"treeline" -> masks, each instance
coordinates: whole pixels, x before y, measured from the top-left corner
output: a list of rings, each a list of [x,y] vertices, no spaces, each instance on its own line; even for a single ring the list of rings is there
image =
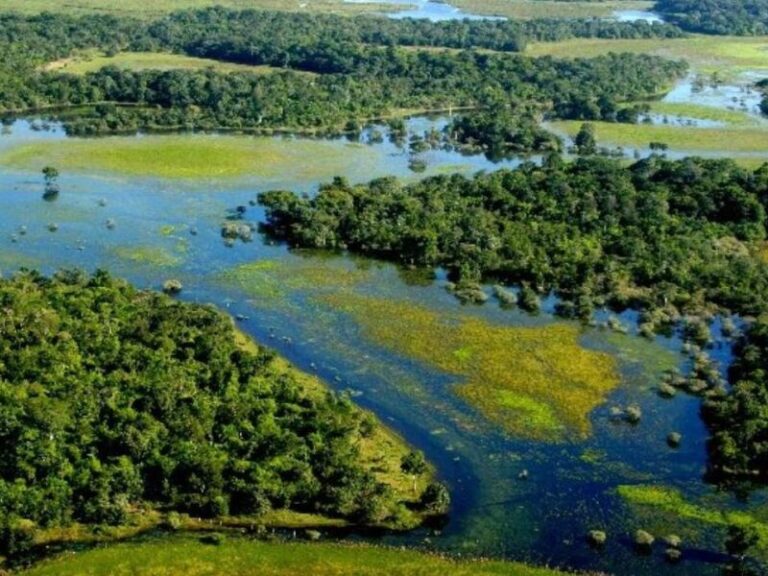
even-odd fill
[[[108,68],[87,75],[45,74],[32,76],[5,106],[12,108],[27,108],[41,105],[73,107],[108,101],[132,107],[97,106],[63,119],[70,133],[83,134],[130,130],[145,127],[263,129],[267,128],[310,129],[340,129],[348,121],[382,117],[398,109],[444,109],[450,107],[480,107],[500,101],[536,102],[539,109],[557,118],[582,119],[613,119],[621,103],[644,98],[656,93],[686,69],[684,64],[646,55],[612,54],[588,60],[535,59],[464,52],[460,54],[413,52],[399,50],[349,46],[328,65],[330,69],[345,67],[345,73],[328,73],[313,77],[289,72],[266,75],[245,73],[220,74],[213,70],[197,71],[131,71]]]
[[[79,107],[77,114],[49,114],[64,121],[71,134],[94,134],[150,128],[235,129],[266,130],[274,128],[340,131],[346,124],[387,115],[399,109],[441,109],[451,107],[484,107],[490,103],[537,103],[538,112],[561,118],[612,120],[623,103],[652,96],[684,72],[686,64],[643,55],[608,55],[588,60],[560,61],[549,58],[534,59],[512,54],[414,51],[395,46],[375,46],[348,39],[355,26],[372,34],[379,27],[397,26],[386,19],[340,20],[332,17],[283,15],[255,12],[240,13],[217,9],[173,15],[148,27],[134,21],[104,17],[43,16],[32,18],[3,16],[0,49],[8,48],[0,70],[0,110],[11,116],[33,110]],[[147,50],[163,49],[227,60],[274,66],[275,74],[223,73],[215,70],[131,71],[108,68],[81,76],[39,69],[42,64],[84,48]],[[402,25],[416,35],[424,24],[410,22]],[[273,20],[283,24],[272,29]]]
[[[617,161],[596,158],[564,163],[558,155],[550,155],[541,167],[532,163],[469,179],[459,175],[434,177],[406,186],[389,177],[353,187],[340,178],[322,187],[316,197],[308,198],[284,190],[260,194],[259,201],[266,209],[266,232],[295,246],[348,250],[411,265],[448,268],[458,294],[473,294],[482,279],[522,286],[521,304],[553,290],[561,299],[558,314],[589,320],[597,307],[640,309],[641,333],[670,332],[684,319],[691,327],[718,310],[758,317],[768,312],[768,267],[758,255],[766,235],[766,207],[768,203],[768,164],[753,172],[740,168],[731,160],[684,159],[676,162],[655,156],[625,168]],[[768,329],[760,319],[749,331],[733,370],[734,391],[727,395],[714,394],[707,400],[705,416],[713,434],[710,444],[712,468],[718,478],[768,479],[766,463],[768,428]]]
[[[311,47],[315,52],[320,45],[331,47],[341,44],[363,44],[379,46],[416,46],[461,49],[479,48],[509,52],[522,52],[530,41],[558,41],[573,38],[662,38],[679,37],[683,34],[679,28],[665,24],[641,22],[616,22],[598,19],[563,20],[553,19],[527,21],[461,20],[434,22],[424,19],[391,19],[366,16],[351,18],[337,16],[253,11],[236,11],[223,8],[211,8],[206,10],[178,12],[153,24],[147,31],[150,40],[156,48],[246,63],[285,65],[284,60],[302,47]]]
[[[275,367],[274,354],[266,349],[246,350],[237,344],[231,319],[209,307],[176,302],[163,294],[139,291],[101,271],[90,277],[74,272],[62,272],[49,279],[29,271],[0,282],[0,451],[0,555],[17,554],[30,545],[37,530],[77,523],[120,524],[143,507],[187,512],[196,516],[263,514],[273,508],[288,508],[376,524],[398,514],[401,507],[390,490],[362,466],[357,446],[378,425],[343,396],[309,393],[290,370]]]
[[[768,33],[768,0],[657,0],[655,10],[663,15],[665,19],[687,31],[723,35],[762,35]]]

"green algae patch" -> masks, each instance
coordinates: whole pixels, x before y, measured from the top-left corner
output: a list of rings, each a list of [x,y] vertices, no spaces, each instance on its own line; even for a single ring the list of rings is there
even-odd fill
[[[649,485],[622,485],[617,488],[618,495],[627,502],[634,505],[647,507],[655,511],[669,514],[677,518],[696,522],[712,526],[725,527],[731,525],[750,526],[755,528],[760,536],[759,548],[764,552],[768,552],[768,523],[758,520],[750,513],[737,510],[726,510],[712,508],[687,501],[679,491],[669,487]]]
[[[656,377],[665,371],[675,369],[679,364],[679,356],[671,350],[646,339],[633,335],[623,334],[615,332],[608,332],[601,335],[601,340],[609,345],[614,356],[625,363],[640,367],[648,377]]]
[[[564,323],[535,327],[512,327],[492,324],[480,319],[440,313],[413,304],[351,294],[335,294],[321,296],[321,301],[351,315],[360,326],[364,335],[377,344],[460,378],[462,382],[455,387],[457,394],[479,410],[484,416],[514,436],[543,441],[558,441],[587,438],[591,430],[589,415],[620,382],[614,359],[608,354],[589,350],[579,345],[581,330],[577,325]]]
[[[137,246],[133,247],[119,247],[114,249],[115,255],[122,259],[141,264],[145,264],[158,267],[170,267],[175,266],[181,263],[182,259],[178,254],[172,253],[165,248],[154,246]],[[180,252],[177,248],[176,252]]]
[[[143,176],[173,179],[231,178],[248,176],[277,179],[289,173],[298,178],[311,179],[329,178],[335,174],[346,173],[371,161],[375,152],[364,146],[344,146],[344,153],[340,153],[339,143],[305,139],[286,140],[259,136],[188,135],[152,135],[139,138],[119,136],[97,139],[68,139],[64,141],[48,141],[32,142],[4,150],[0,155],[0,165],[37,172],[45,165],[55,165],[62,171],[89,173],[104,172],[127,176]]]
[[[288,293],[304,290],[333,290],[350,288],[368,279],[369,275],[366,269],[357,267],[342,259],[293,258],[282,261],[262,260],[241,265],[223,273],[223,279],[227,284],[236,286],[252,298],[274,302],[285,297]]]
[[[521,563],[483,560],[454,560],[433,554],[358,544],[326,543],[270,542],[234,537],[225,538],[217,545],[206,545],[193,535],[173,535],[137,540],[93,549],[83,552],[64,554],[51,560],[42,562],[19,574],[23,576],[71,576],[85,574],[92,576],[107,576],[115,574],[181,576],[213,576],[225,574],[262,574],[276,576],[294,576],[300,574],[311,574],[317,576],[334,576],[342,574],[355,574],[361,576],[483,576],[497,575],[518,576],[555,576],[563,573],[547,568],[534,568]]]

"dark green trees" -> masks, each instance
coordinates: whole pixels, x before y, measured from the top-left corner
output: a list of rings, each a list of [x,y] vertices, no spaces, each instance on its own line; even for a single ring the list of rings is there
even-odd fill
[[[291,372],[274,367],[272,352],[259,348],[249,352],[237,344],[231,320],[210,307],[180,303],[160,293],[140,292],[100,271],[91,277],[75,272],[62,272],[50,279],[28,272],[0,282],[0,452],[0,554],[16,553],[28,546],[36,529],[65,525],[73,521],[96,524],[120,524],[140,506],[160,507],[206,517],[262,513],[275,506],[369,522],[381,522],[394,511],[391,492],[361,465],[356,442],[370,425],[348,399],[332,395],[309,395]]]

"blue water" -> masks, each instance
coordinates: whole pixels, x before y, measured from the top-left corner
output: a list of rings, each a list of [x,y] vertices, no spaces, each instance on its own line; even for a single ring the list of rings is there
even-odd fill
[[[446,2],[439,2],[427,0],[344,0],[349,3],[363,3],[390,4],[405,7],[414,7],[412,8],[405,8],[388,14],[389,17],[397,19],[409,18],[420,19],[427,19],[433,21],[461,20],[465,19],[474,20],[488,19],[495,20],[503,20],[503,18],[473,14],[464,12]]]
[[[661,400],[654,391],[659,376],[650,365],[620,359],[621,385],[590,415],[592,434],[585,440],[571,438],[562,443],[550,444],[509,437],[451,391],[456,378],[372,342],[353,318],[317,299],[319,295],[347,293],[409,302],[457,317],[476,317],[505,326],[540,325],[556,321],[551,314],[555,299],[547,299],[540,317],[502,310],[492,301],[483,306],[461,306],[444,288],[444,275],[429,283],[413,283],[395,266],[365,259],[297,252],[261,241],[225,247],[218,230],[230,207],[249,204],[258,192],[275,186],[313,193],[321,181],[287,173],[279,182],[256,177],[200,183],[88,173],[64,173],[60,180],[62,193],[56,202],[42,202],[39,173],[5,168],[0,173],[0,269],[4,274],[24,265],[50,272],[62,267],[106,268],[142,287],[157,288],[170,276],[184,282],[183,299],[214,304],[243,319],[240,327],[305,370],[315,372],[336,390],[353,390],[356,402],[370,409],[417,447],[425,451],[453,492],[450,521],[439,536],[422,530],[403,536],[384,536],[385,543],[425,546],[462,554],[484,554],[629,575],[716,575],[721,568],[698,550],[718,550],[721,546],[721,531],[687,527],[687,560],[673,569],[660,556],[640,557],[633,552],[626,536],[638,528],[650,528],[648,517],[639,517],[615,495],[615,488],[623,483],[674,486],[690,499],[713,498],[716,506],[741,506],[727,496],[718,496],[700,480],[706,463],[705,444],[706,432],[698,414],[700,400],[681,395],[673,400]],[[276,277],[276,291],[263,293],[225,279],[236,266],[260,261],[274,263],[287,274]],[[390,173],[410,177],[405,153],[387,141],[364,149],[377,155],[371,171],[355,173],[353,181]],[[500,167],[481,156],[466,157],[450,151],[427,152],[431,171],[460,169],[466,173]],[[0,151],[39,139],[64,138],[60,131],[37,132],[21,121],[0,138]],[[128,249],[157,246],[176,258],[165,266],[130,259]],[[609,409],[634,403],[643,409],[643,421],[635,427],[613,421]],[[583,345],[615,353],[620,351],[601,329],[584,329]],[[340,283],[290,283],[309,266],[331,271]],[[610,541],[601,552],[585,545],[584,534],[591,528],[607,529]],[[715,324],[716,343],[709,353],[725,367],[730,360],[730,344],[721,337]],[[651,351],[679,350],[679,338],[658,338]],[[664,439],[672,429],[683,434],[684,442],[678,450],[667,449]],[[343,140],[332,140],[340,155],[361,153]],[[262,209],[250,206],[244,218],[255,223],[264,219]],[[419,133],[433,124],[420,118],[409,125]],[[345,286],[343,279],[348,272],[358,274],[359,281]],[[636,314],[627,311],[620,319],[631,326]],[[60,224],[55,234],[46,229],[51,221]],[[109,217],[117,222],[114,231],[104,225]],[[518,480],[521,470],[529,471],[529,480]],[[764,496],[757,495],[749,506],[764,502]],[[20,225],[27,226],[27,235],[17,236]],[[679,365],[685,370],[687,359],[679,354]],[[597,318],[603,322],[609,313],[602,311]]]

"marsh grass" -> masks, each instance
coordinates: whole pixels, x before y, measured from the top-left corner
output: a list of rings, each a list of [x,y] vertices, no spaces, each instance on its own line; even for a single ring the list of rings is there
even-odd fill
[[[71,57],[48,63],[42,68],[47,71],[62,72],[79,75],[97,71],[106,66],[112,66],[129,71],[158,70],[164,71],[181,69],[186,70],[203,70],[211,68],[219,72],[247,72],[255,74],[270,74],[282,69],[265,66],[250,66],[163,52],[122,52],[110,57],[98,51],[86,51]]]
[[[92,173],[96,171],[136,177],[155,177],[171,179],[200,179],[246,177],[279,178],[287,173],[298,178],[315,179],[328,178],[335,174],[344,173],[371,160],[374,153],[363,145],[357,146],[317,140],[215,135],[187,134],[183,135],[155,135],[138,138],[120,136],[97,139],[68,139],[64,141],[44,141],[24,144],[0,152],[0,165],[36,171],[44,164],[54,164],[65,171]]]
[[[651,142],[661,142],[667,144],[671,150],[687,152],[708,152],[733,157],[738,160],[765,161],[768,148],[768,130],[760,127],[746,127],[706,128],[664,125],[628,124],[601,122],[593,122],[598,142],[602,145],[647,149]],[[558,121],[548,124],[556,131],[565,132],[573,139],[582,125],[579,121]]]
[[[113,252],[119,258],[140,264],[144,264],[157,267],[170,267],[178,265],[182,262],[182,258],[177,251],[174,253],[161,246],[122,246],[114,249]]]
[[[555,324],[538,327],[512,327],[497,325],[476,318],[439,313],[413,304],[350,294],[329,294],[319,298],[322,302],[351,315],[360,326],[363,335],[375,343],[460,378],[455,392],[474,406],[490,420],[512,435],[542,441],[561,441],[568,438],[584,439],[591,431],[589,413],[620,383],[615,361],[607,354],[585,349],[579,345],[581,330],[576,324]]]
[[[360,576],[466,576],[474,575],[541,576],[555,576],[560,573],[551,569],[530,567],[523,564],[498,561],[457,561],[430,554],[363,545],[351,545],[324,543],[301,543],[267,542],[231,537],[216,546],[202,544],[196,537],[176,535],[123,543],[77,553],[65,554],[21,572],[21,576],[104,576],[121,575],[142,576],[201,576],[246,575],[297,576],[301,575],[330,576],[353,574]]]
[[[757,519],[750,512],[735,510],[727,510],[720,507],[711,507],[704,505],[695,504],[685,499],[679,491],[669,487],[650,485],[622,485],[617,488],[617,492],[621,498],[630,504],[647,508],[657,514],[663,514],[677,520],[686,520],[701,524],[712,526],[726,527],[730,525],[750,526],[755,528],[760,536],[759,550],[764,557],[768,552],[768,522]]]
[[[563,58],[589,58],[613,52],[617,53],[626,52],[656,55],[674,59],[683,59],[689,62],[692,68],[698,72],[707,74],[717,72],[722,79],[732,78],[740,73],[768,70],[768,37],[738,37],[726,36],[718,37],[695,35],[690,37],[675,39],[577,39],[548,43],[535,43],[528,46],[527,54],[533,56],[542,56],[546,55]]]

